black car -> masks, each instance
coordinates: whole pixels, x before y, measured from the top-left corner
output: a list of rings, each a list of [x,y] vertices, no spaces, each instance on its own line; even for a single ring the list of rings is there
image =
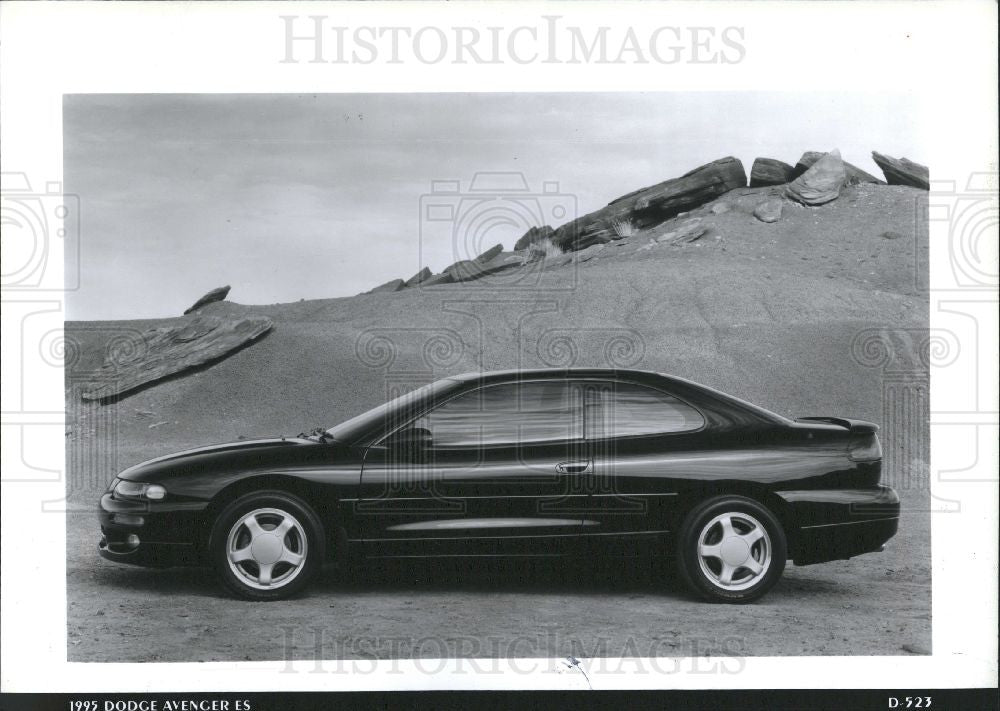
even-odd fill
[[[763,595],[779,579],[788,558],[803,566],[878,551],[897,531],[900,501],[892,489],[880,484],[882,452],[874,423],[831,417],[786,418],[707,387],[678,378],[634,370],[572,369],[475,373],[439,380],[331,428],[302,435],[209,446],[153,459],[120,472],[100,501],[101,555],[110,560],[143,565],[210,564],[233,594],[259,600],[284,598],[302,589],[325,561],[357,557],[628,555],[662,554],[675,557],[681,577],[700,595],[713,601],[749,602]]]

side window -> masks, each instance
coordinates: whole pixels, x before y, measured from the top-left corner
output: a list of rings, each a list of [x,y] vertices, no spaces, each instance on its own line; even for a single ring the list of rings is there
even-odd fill
[[[582,410],[569,383],[537,381],[484,387],[456,397],[414,422],[414,426],[430,430],[433,448],[509,445],[537,442],[574,440],[582,437]]]
[[[697,410],[671,395],[643,386],[627,383],[588,384],[586,390],[586,437],[590,439],[684,432],[698,429],[704,425],[704,418]]]

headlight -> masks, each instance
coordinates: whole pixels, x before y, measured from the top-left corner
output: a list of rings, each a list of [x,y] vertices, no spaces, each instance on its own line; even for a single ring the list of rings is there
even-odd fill
[[[113,491],[114,496],[123,499],[137,499],[160,500],[164,498],[166,494],[166,490],[163,486],[156,484],[150,484],[119,479],[116,484]]]

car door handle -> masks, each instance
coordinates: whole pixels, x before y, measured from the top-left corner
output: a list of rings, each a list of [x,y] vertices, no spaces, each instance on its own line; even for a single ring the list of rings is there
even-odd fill
[[[559,473],[578,474],[585,473],[589,471],[591,467],[591,461],[587,460],[582,460],[580,461],[568,461],[557,464],[555,468]]]

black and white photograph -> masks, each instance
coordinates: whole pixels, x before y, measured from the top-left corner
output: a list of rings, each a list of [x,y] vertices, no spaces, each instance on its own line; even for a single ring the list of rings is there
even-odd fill
[[[177,81],[65,81],[46,104],[58,183],[5,160],[3,181],[4,403],[3,623],[43,614],[24,595],[45,574],[46,653],[96,692],[187,693],[188,708],[275,709],[280,697],[214,697],[212,693],[410,689],[891,689],[907,673],[911,688],[857,699],[857,708],[933,708],[922,688],[996,686],[996,660],[976,645],[996,627],[996,432],[997,184],[996,140],[976,132],[996,119],[995,85],[989,101],[958,150],[988,157],[994,173],[957,174],[942,156],[941,104],[908,84],[823,82],[835,59],[815,58],[814,84],[776,78],[734,86],[614,81],[469,85],[465,71],[490,76],[505,63],[552,78],[591,66],[625,78],[629,64],[740,74],[758,45],[744,24],[681,27],[599,31],[588,45],[584,21],[535,7],[536,27],[447,27],[428,16],[420,30],[388,32],[390,3],[331,5],[356,18],[369,11],[382,31],[291,2],[285,12],[250,2],[246,17],[267,17],[269,63],[307,78],[278,89],[271,74],[213,89]],[[318,71],[366,77],[372,64],[424,80],[448,63],[455,85],[323,85]],[[72,711],[148,711],[154,707],[3,678],[4,691],[60,692]],[[943,656],[969,673],[950,683],[930,672]],[[119,9],[136,24],[161,3]],[[545,32],[549,44],[531,56],[522,43]],[[24,373],[44,367],[44,397]],[[994,15],[996,9],[970,2],[965,17]],[[19,645],[4,632],[5,666]],[[190,3],[218,18],[224,4]],[[826,707],[818,695],[799,707]]]
[[[92,207],[81,226],[80,289],[67,302],[67,460],[71,486],[66,534],[69,659],[116,661],[195,661],[372,656],[653,656],[673,652],[754,655],[930,654],[931,650],[927,406],[928,307],[926,294],[928,169],[884,108],[890,97],[645,94],[67,96],[64,111],[67,189]],[[780,101],[803,125],[777,140],[763,130]],[[743,130],[731,137],[704,129],[712,116],[741,113]],[[848,116],[861,112],[887,119],[843,131]]]

